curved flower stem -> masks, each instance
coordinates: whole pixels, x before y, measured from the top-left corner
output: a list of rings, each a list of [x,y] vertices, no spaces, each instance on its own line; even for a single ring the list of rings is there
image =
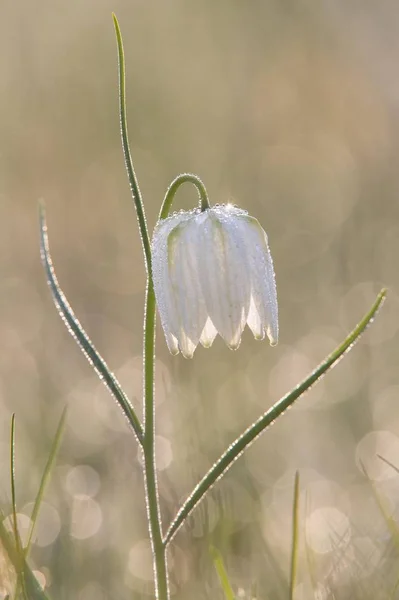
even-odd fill
[[[210,207],[208,195],[205,186],[200,178],[194,174],[184,173],[177,176],[170,185],[165,195],[165,196],[158,219],[164,219],[168,217],[176,193],[180,186],[185,183],[192,183],[197,189],[199,197],[199,206],[202,212]]]
[[[166,556],[166,549],[162,539],[162,529],[157,482],[155,447],[155,415],[154,392],[155,358],[155,337],[156,307],[151,268],[151,246],[147,228],[144,208],[137,179],[132,162],[128,139],[125,93],[125,69],[122,36],[116,16],[113,14],[118,50],[119,74],[119,86],[121,135],[126,167],[133,199],[135,205],[142,242],[147,276],[144,324],[143,349],[143,369],[144,373],[143,392],[144,416],[144,429],[142,449],[143,453],[143,465],[149,532],[152,548],[156,596],[157,600],[169,600],[169,595]]]
[[[290,407],[293,403],[331,368],[337,363],[344,353],[350,350],[353,345],[372,321],[386,296],[386,290],[382,289],[375,302],[369,311],[355,328],[339,346],[305,379],[267,411],[240,436],[234,441],[213,465],[193,490],[180,509],[169,527],[164,539],[165,546],[169,544],[179,528],[184,522],[188,516],[219,478],[221,478],[234,462],[259,435]]]

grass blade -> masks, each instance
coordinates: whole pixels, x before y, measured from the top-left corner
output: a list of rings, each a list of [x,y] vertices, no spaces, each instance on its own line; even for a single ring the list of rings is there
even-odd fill
[[[28,556],[31,544],[33,532],[36,524],[40,507],[48,481],[50,477],[61,442],[66,420],[67,409],[65,408],[61,416],[54,439],[52,443],[32,512],[31,519],[31,523],[26,547],[22,548],[18,529],[15,484],[15,415],[12,416],[11,427],[11,492],[13,537],[12,537],[3,524],[4,516],[0,511],[0,539],[5,550],[17,574],[16,593],[20,584],[21,584],[23,596],[25,600],[49,600],[49,596],[44,592],[30,568],[26,560]]]
[[[31,523],[26,546],[24,552],[25,559],[28,557],[32,540],[33,534],[36,524],[42,500],[44,496],[45,490],[49,481],[51,474],[59,449],[62,439],[65,427],[67,412],[67,408],[64,408],[51,446],[50,451],[42,476],[39,488],[32,511],[31,518]]]
[[[235,600],[235,596],[231,587],[225,567],[223,559],[219,551],[213,546],[211,546],[210,550],[214,565],[220,581],[226,600]]]
[[[12,522],[16,553],[16,565],[15,567],[17,575],[16,589],[15,596],[17,596],[17,592],[21,583],[22,589],[22,593],[25,600],[27,600],[25,585],[24,560],[24,556],[20,537],[18,527],[16,502],[15,479],[15,414],[13,414],[11,421],[10,459],[11,492],[12,514]]]
[[[50,598],[41,587],[25,559],[23,555],[19,555],[12,535],[7,530],[3,523],[5,515],[0,512],[0,539],[9,559],[15,570],[18,573],[22,564],[24,576],[24,583],[26,591],[26,597],[30,600],[50,600]]]
[[[379,493],[376,486],[374,482],[369,475],[364,464],[360,460],[360,465],[363,472],[369,484],[373,494],[374,498],[382,516],[390,533],[392,540],[395,545],[397,550],[399,550],[399,527],[394,518],[390,515],[385,503],[383,499]]]
[[[299,472],[297,471],[295,475],[293,502],[292,517],[293,520],[292,527],[291,561],[290,570],[290,600],[293,600],[294,596],[294,591],[296,580],[298,556],[298,548],[299,526]]]
[[[391,462],[387,459],[381,455],[379,454],[377,454],[378,458],[383,461],[383,462],[389,466],[395,471],[398,473],[399,473],[399,468],[396,466]]]
[[[329,355],[319,365],[312,373],[267,411],[240,436],[234,441],[213,465],[202,479],[195,487],[181,507],[170,525],[164,539],[165,546],[169,543],[187,517],[218,479],[222,477],[234,462],[255,439],[259,436],[301,396],[344,356],[351,348],[375,317],[386,296],[386,290],[383,288],[369,311],[360,322],[341,344]]]
[[[99,353],[85,331],[74,313],[58,283],[50,254],[44,205],[40,205],[41,255],[47,278],[52,294],[55,305],[68,330],[76,341],[84,354],[123,411],[131,426],[141,446],[143,442],[143,432],[141,424],[135,412],[133,407],[118,381],[107,365],[105,361]]]

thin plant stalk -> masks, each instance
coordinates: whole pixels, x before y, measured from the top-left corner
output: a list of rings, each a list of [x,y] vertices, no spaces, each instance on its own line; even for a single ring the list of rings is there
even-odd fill
[[[168,187],[165,197],[160,210],[159,219],[164,219],[168,217],[173,202],[176,194],[180,186],[185,183],[191,183],[196,187],[199,197],[199,206],[202,212],[210,206],[207,192],[205,186],[199,177],[190,173],[184,173],[177,176]]]
[[[292,536],[291,551],[290,574],[290,592],[289,599],[294,600],[294,593],[296,582],[298,558],[299,523],[299,472],[297,471],[295,475],[292,516]]]
[[[151,247],[146,222],[145,212],[137,179],[133,166],[129,145],[126,110],[125,71],[125,65],[122,36],[116,16],[113,15],[118,51],[119,77],[119,106],[122,144],[127,172],[133,199],[135,205],[142,243],[147,277],[144,323],[143,354],[143,370],[144,374],[143,391],[144,417],[144,435],[142,448],[143,456],[143,464],[149,531],[152,549],[156,596],[157,600],[168,600],[169,596],[166,549],[163,540],[162,526],[158,490],[155,445],[155,414],[154,391],[155,365],[155,339],[156,305],[151,269]]]
[[[66,406],[62,413],[56,432],[55,436],[52,442],[48,458],[42,475],[40,484],[33,507],[30,519],[30,526],[27,540],[24,551],[25,558],[28,558],[33,536],[34,530],[37,523],[39,512],[43,499],[45,491],[50,479],[62,440],[66,423],[67,409]]]
[[[224,593],[225,600],[235,600],[234,593],[229,580],[222,556],[218,550],[213,546],[211,546],[210,551],[218,577]]]
[[[10,462],[11,486],[12,514],[13,531],[15,542],[16,553],[18,565],[17,572],[17,577],[15,597],[21,583],[22,587],[22,593],[24,600],[27,600],[27,596],[25,584],[25,575],[24,554],[18,528],[15,483],[15,414],[13,414],[11,419]]]
[[[147,510],[153,555],[156,592],[156,599],[165,600],[169,598],[166,548],[163,541],[156,466],[155,435],[155,414],[154,389],[155,363],[154,359],[155,331],[155,296],[152,278],[150,275],[147,281],[144,338],[144,440],[143,446],[145,487]]]

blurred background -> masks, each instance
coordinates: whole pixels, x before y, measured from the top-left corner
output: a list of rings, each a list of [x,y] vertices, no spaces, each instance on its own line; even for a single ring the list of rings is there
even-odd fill
[[[275,265],[279,298],[281,339],[277,348],[255,341],[246,331],[240,349],[233,354],[218,338],[211,350],[198,349],[192,361],[169,355],[160,329],[157,341],[157,434],[160,489],[164,522],[168,522],[199,478],[233,439],[332,350],[362,317],[383,285],[390,289],[384,309],[355,349],[242,456],[175,537],[170,553],[171,583],[175,599],[223,599],[209,547],[220,550],[237,599],[287,599],[294,473],[300,471],[300,551],[296,599],[399,598],[396,588],[398,578],[399,474],[378,456],[399,467],[398,353],[399,301],[399,169],[399,11],[397,3],[295,0],[109,1],[105,0],[18,2],[2,0],[0,24],[0,500],[6,515],[10,508],[9,435],[11,412],[16,412],[17,496],[21,530],[25,527],[63,406],[69,408],[67,428],[56,468],[43,504],[31,564],[54,599],[98,600],[152,597],[152,576],[138,447],[119,411],[68,334],[53,305],[39,258],[38,199],[46,203],[51,251],[61,286],[87,331],[141,412],[141,346],[145,279],[140,242],[123,161],[119,135],[116,49],[111,10],[119,16],[126,52],[130,141],[151,230],[168,184],[180,172],[195,172],[205,181],[212,203],[234,202],[258,218],[268,234]],[[180,190],[175,209],[190,208],[196,203],[196,191],[189,186]],[[0,596],[7,593],[7,562],[3,555]]]

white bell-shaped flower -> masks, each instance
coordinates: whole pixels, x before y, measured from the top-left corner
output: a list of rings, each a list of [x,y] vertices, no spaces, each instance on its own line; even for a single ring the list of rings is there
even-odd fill
[[[257,220],[244,211],[232,205],[217,205],[205,210],[182,211],[158,222],[152,239],[152,273],[157,304],[168,347],[172,354],[182,353],[186,358],[191,358],[199,342],[205,347],[210,347],[218,332],[231,349],[238,348],[244,327],[247,323],[256,339],[263,339],[267,335],[272,345],[278,342],[278,307],[274,271],[266,234]]]

